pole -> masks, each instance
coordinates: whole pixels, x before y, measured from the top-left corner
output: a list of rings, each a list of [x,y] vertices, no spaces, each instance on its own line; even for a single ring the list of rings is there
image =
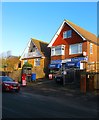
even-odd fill
[[[65,66],[63,66],[63,86],[65,86],[65,77],[67,73],[66,74]]]

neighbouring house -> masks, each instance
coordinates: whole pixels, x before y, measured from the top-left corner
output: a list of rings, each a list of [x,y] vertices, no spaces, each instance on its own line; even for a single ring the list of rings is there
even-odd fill
[[[11,56],[13,55],[3,58],[2,56],[1,61],[2,61],[1,64],[2,62],[0,70],[2,75],[7,75],[11,77],[15,80],[18,81],[18,80],[20,76],[20,72],[19,67],[20,61],[18,56]]]
[[[14,70],[18,70],[19,69],[19,65],[20,61],[18,56],[8,56],[10,57],[2,58],[1,59],[1,66],[0,66],[2,71],[6,71],[13,72]]]
[[[35,73],[36,75],[36,79],[41,78],[43,78],[47,76],[48,74],[48,67],[50,60],[50,48],[46,47],[48,46],[48,43],[44,42],[43,41],[32,38],[31,38],[29,42],[28,43],[28,44],[23,52],[22,56],[20,58],[21,62],[21,66],[22,66],[27,62],[32,65],[32,73]]]
[[[54,66],[52,65],[55,64],[67,63],[67,65],[73,65],[73,62],[78,61],[76,62],[80,62],[79,67],[80,68],[82,69],[84,67],[81,62],[88,62],[86,63],[91,64],[99,62],[97,56],[97,50],[99,46],[99,43],[97,41],[97,37],[93,34],[84,29],[73,23],[67,20],[64,20],[55,34],[50,42],[48,46],[49,47],[51,48],[51,61],[50,66]],[[88,67],[87,65],[87,70],[92,70],[94,69],[93,65],[89,65]]]

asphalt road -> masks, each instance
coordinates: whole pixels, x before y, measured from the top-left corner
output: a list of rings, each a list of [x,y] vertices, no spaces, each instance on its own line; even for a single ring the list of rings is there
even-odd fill
[[[91,99],[87,97],[82,95],[82,96],[73,95],[73,93],[72,92],[64,91],[59,89],[48,87],[48,84],[45,85],[45,88],[43,84],[38,84],[33,86],[22,87],[20,92],[18,93],[13,92],[11,93],[4,92],[2,95],[2,118],[97,118],[98,113],[97,104],[97,100]]]

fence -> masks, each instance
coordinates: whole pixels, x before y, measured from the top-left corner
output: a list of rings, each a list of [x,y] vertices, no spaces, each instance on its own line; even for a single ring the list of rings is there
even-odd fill
[[[90,63],[86,63],[86,71],[88,72],[92,72],[99,73],[99,62],[92,62]]]

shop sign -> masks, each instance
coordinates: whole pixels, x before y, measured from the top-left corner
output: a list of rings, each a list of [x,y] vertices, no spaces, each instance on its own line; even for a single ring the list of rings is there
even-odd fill
[[[71,58],[71,61],[80,61],[84,60],[87,61],[89,59],[86,57],[80,57],[76,58]]]
[[[61,63],[65,63],[71,61],[71,59],[66,59],[61,61],[63,62]]]
[[[51,60],[51,64],[61,64],[62,62],[62,60]]]
[[[61,64],[49,64],[49,68],[60,68],[61,66]]]

